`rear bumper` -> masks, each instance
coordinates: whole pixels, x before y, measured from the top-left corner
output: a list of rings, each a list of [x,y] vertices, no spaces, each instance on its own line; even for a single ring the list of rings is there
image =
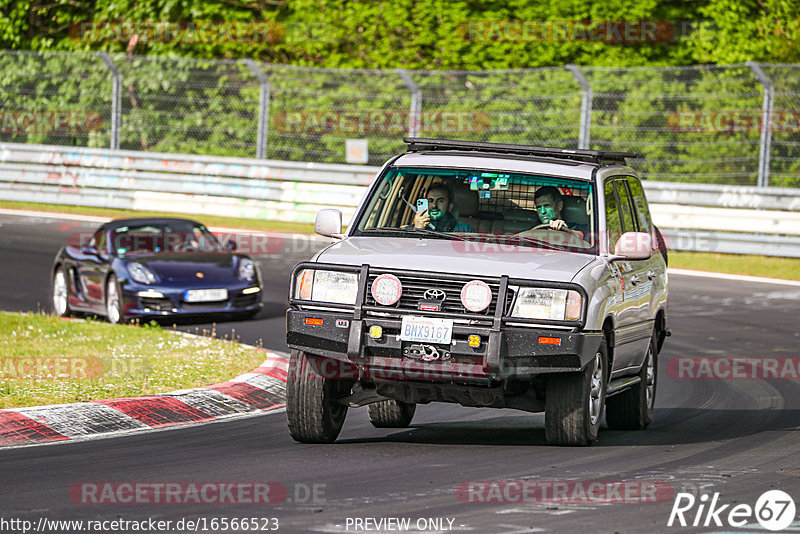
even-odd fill
[[[348,311],[312,311],[291,308],[287,312],[287,344],[295,349],[337,360],[359,364],[374,374],[371,378],[418,378],[424,380],[487,382],[509,378],[528,378],[545,373],[581,371],[593,358],[602,340],[602,332],[579,332],[547,327],[505,325],[500,331],[487,326],[477,326],[455,323],[450,346],[436,345],[438,355],[425,361],[414,351],[413,344],[399,339],[401,323],[400,318],[368,317],[356,320]],[[381,327],[383,334],[377,339],[370,338],[369,332],[372,325]],[[469,335],[479,335],[481,340],[478,347],[468,346]],[[552,344],[541,343],[539,337],[549,337]]]

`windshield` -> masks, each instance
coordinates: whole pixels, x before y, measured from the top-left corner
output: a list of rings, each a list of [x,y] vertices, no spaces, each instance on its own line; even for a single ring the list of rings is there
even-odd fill
[[[180,221],[167,223],[152,223],[119,227],[111,231],[111,251],[118,255],[148,253],[213,252],[220,252],[220,244],[208,230],[201,224]]]
[[[405,237],[435,236],[489,242],[558,249],[576,249],[586,253],[596,250],[596,219],[593,208],[593,183],[585,181],[561,177],[479,170],[399,167],[390,169],[380,180],[356,226],[355,235],[384,234]]]

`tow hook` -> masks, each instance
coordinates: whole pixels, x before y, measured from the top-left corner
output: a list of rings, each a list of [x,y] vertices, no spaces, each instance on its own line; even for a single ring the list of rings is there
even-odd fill
[[[450,352],[445,350],[441,350],[432,345],[424,344],[412,344],[403,348],[403,356],[413,359],[418,359],[427,362],[437,360],[448,360],[451,356]]]

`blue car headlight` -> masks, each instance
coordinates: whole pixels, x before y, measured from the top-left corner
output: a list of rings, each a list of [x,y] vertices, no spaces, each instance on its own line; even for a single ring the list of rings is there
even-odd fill
[[[138,283],[147,284],[154,284],[158,282],[158,279],[152,271],[140,263],[133,262],[128,265],[127,269],[132,279]]]
[[[255,264],[252,260],[245,258],[240,260],[238,267],[238,275],[239,279],[250,282],[254,281],[256,277],[256,268]]]

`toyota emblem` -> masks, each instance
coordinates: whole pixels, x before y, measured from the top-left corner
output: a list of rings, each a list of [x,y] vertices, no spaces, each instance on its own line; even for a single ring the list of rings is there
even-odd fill
[[[447,294],[443,290],[439,289],[429,289],[424,292],[423,297],[429,300],[445,300]]]

